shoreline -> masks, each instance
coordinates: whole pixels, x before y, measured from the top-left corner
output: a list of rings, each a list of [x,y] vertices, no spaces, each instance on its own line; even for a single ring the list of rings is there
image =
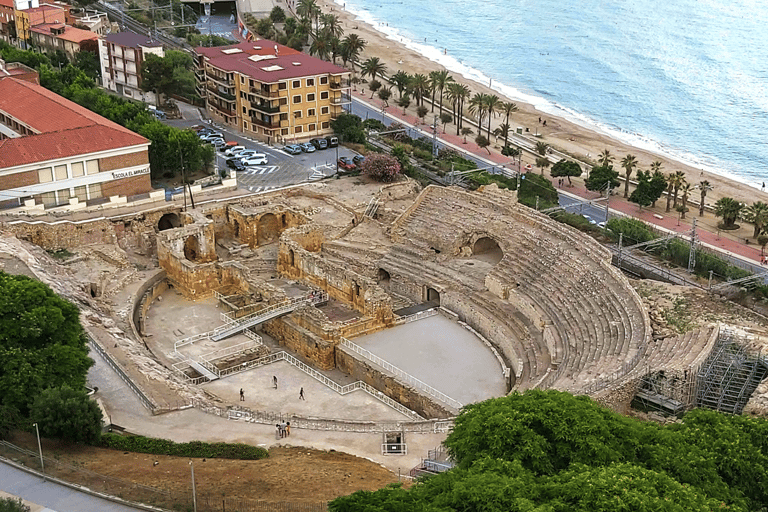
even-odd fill
[[[464,83],[470,87],[473,93],[495,94],[505,101],[514,101],[520,110],[510,117],[510,124],[513,129],[519,126],[530,129],[530,136],[537,132],[542,135],[540,140],[584,162],[594,161],[599,153],[607,148],[614,157],[614,168],[623,176],[620,160],[628,153],[634,154],[639,164],[632,177],[636,176],[637,170],[647,170],[654,160],[663,162],[662,173],[681,171],[685,173],[687,182],[693,187],[705,178],[715,188],[707,194],[706,203],[711,206],[721,197],[727,196],[748,204],[761,200],[768,203],[768,194],[760,190],[759,184],[753,185],[737,176],[717,173],[681,160],[675,156],[640,147],[619,139],[596,126],[588,126],[571,119],[564,107],[552,103],[552,109],[561,109],[566,111],[555,115],[541,110],[529,102],[519,100],[501,91],[513,87],[500,83],[496,86],[480,83],[478,79],[446,66],[407,46],[405,42],[397,39],[360,18],[353,12],[346,9],[343,0],[317,0],[323,12],[331,12],[339,17],[346,34],[356,32],[368,43],[359,57],[360,61],[375,56],[385,63],[387,76],[400,70],[410,74],[419,73],[427,74],[434,70],[448,70],[456,80]],[[504,120],[497,116],[492,123],[492,128],[499,125]],[[689,199],[698,201],[698,190],[694,189]],[[458,67],[479,71],[456,61]],[[539,117],[548,122],[546,128],[538,122]],[[413,46],[421,44],[409,40]],[[393,99],[398,94],[394,90]],[[413,106],[408,110],[416,110]]]

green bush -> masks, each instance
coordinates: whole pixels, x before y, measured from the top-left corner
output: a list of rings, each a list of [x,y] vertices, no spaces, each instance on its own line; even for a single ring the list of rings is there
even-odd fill
[[[238,443],[207,443],[199,441],[184,443],[176,443],[169,440],[139,436],[123,436],[111,433],[102,434],[100,445],[102,447],[118,450],[161,455],[202,458],[218,458],[242,460],[256,460],[268,458],[268,451],[262,448]]]
[[[31,508],[23,503],[20,498],[4,497],[6,498],[0,498],[0,512],[30,512]]]
[[[631,218],[611,218],[606,225],[606,229],[613,238],[618,239],[621,232],[623,236],[624,245],[631,245],[646,242],[655,239],[656,235],[648,227],[645,223],[637,219]]]
[[[427,150],[422,149],[418,147],[414,147],[413,152],[413,156],[418,159],[431,162],[433,158],[432,157],[432,153],[431,149]]]

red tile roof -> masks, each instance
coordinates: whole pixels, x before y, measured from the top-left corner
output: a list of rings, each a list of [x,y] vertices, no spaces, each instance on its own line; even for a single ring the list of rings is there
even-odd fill
[[[28,17],[30,22],[30,28],[44,23],[65,23],[65,11],[63,7],[48,5],[43,5],[39,7],[27,9],[23,11]]]
[[[147,144],[147,139],[72,102],[38,85],[9,77],[0,79],[0,110],[41,133],[35,135],[0,140],[0,168],[4,168],[107,150],[138,145]]]
[[[345,69],[328,62],[297,51],[289,47],[267,40],[263,39],[251,42],[245,42],[224,47],[197,47],[196,51],[198,55],[204,55],[210,64],[222,70],[238,72],[251,77],[263,83],[273,83],[283,80],[300,77],[324,74],[337,74],[350,72]],[[255,61],[248,58],[252,56],[263,56],[267,58]],[[223,53],[232,50],[241,50],[233,53]]]
[[[97,40],[99,36],[95,33],[87,30],[84,30],[58,23],[47,23],[31,27],[31,31],[37,33],[45,35],[49,35],[56,38],[76,43],[80,43],[86,40]],[[64,33],[57,35],[52,33],[50,29],[59,29],[64,28]]]
[[[15,8],[15,5],[13,0],[0,0],[0,6],[10,7],[11,8]]]

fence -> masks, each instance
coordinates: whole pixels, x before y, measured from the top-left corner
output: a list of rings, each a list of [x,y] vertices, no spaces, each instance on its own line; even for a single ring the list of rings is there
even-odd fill
[[[242,512],[327,512],[328,508],[327,502],[272,502],[268,501],[226,497],[224,498],[204,497],[202,498],[198,497],[197,502],[197,509],[212,512],[218,511],[223,512],[231,511]]]
[[[395,366],[345,338],[341,338],[341,345],[349,349],[393,374],[403,381],[426,393],[430,396],[448,405],[457,411],[464,405],[425,383],[419,379],[407,373]]]
[[[111,356],[87,333],[89,344],[118,375],[134,393],[144,406],[149,410],[153,412],[158,408],[136,385],[130,377],[125,373],[117,362],[113,360]]]

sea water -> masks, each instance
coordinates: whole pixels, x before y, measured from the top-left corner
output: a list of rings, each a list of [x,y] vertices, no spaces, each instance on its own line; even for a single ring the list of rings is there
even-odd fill
[[[491,86],[513,99],[530,103],[545,113],[561,116],[631,144],[758,187],[768,179],[766,127],[768,112],[768,3],[749,0],[582,0],[576,3],[559,0],[336,0],[344,8],[396,40],[453,71]]]

